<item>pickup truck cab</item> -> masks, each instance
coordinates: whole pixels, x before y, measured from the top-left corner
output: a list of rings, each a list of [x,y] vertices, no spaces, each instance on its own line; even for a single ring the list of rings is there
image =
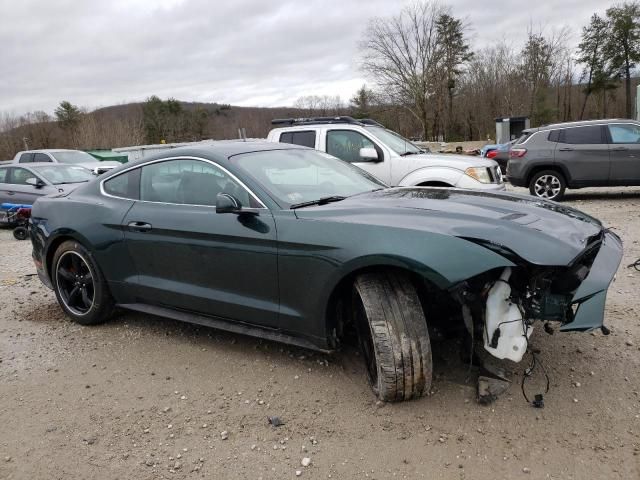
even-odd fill
[[[314,148],[356,165],[391,186],[437,186],[500,191],[505,189],[499,166],[495,161],[484,158],[461,155],[439,154],[430,153],[420,148],[398,134],[371,120],[357,120],[350,117],[321,117],[302,119],[276,119],[271,122],[276,127],[270,131],[267,138],[272,142],[290,143]]]
[[[96,158],[85,152],[79,150],[61,149],[42,149],[38,150],[31,150],[18,152],[11,163],[16,164],[43,163],[45,162],[58,163],[79,166],[88,169],[97,175],[101,174],[121,165],[119,162],[108,161],[100,162]]]

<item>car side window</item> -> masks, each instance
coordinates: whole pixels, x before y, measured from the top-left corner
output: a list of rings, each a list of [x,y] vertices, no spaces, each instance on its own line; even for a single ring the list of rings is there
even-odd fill
[[[560,143],[571,144],[602,144],[606,143],[603,138],[601,125],[589,126],[568,128],[560,130],[559,141]]]
[[[34,163],[39,162],[52,162],[51,158],[47,155],[43,153],[35,153],[32,160]]]
[[[254,206],[249,194],[245,188],[240,185],[229,175],[221,169],[205,161],[189,159],[180,159],[159,162],[147,165],[142,167],[140,186],[140,200],[154,202],[195,205],[215,206],[218,193],[227,193],[238,199],[243,206]]]
[[[285,132],[281,133],[279,142],[286,143],[315,148],[316,140],[316,131],[293,131],[291,132]]]
[[[110,195],[122,198],[135,200],[139,199],[140,175],[140,167],[115,176],[104,181],[103,186],[104,192]]]
[[[360,155],[360,148],[375,148],[375,144],[370,140],[359,132],[350,130],[331,130],[327,132],[326,147],[326,152],[336,157],[348,162],[362,162]]]
[[[7,183],[18,185],[27,185],[27,179],[37,179],[35,175],[30,171],[26,169],[22,168],[13,168],[11,172],[9,182]]]
[[[632,124],[612,124],[608,126],[612,143],[617,144],[623,144],[640,143],[640,126]]]
[[[33,162],[34,153],[22,153],[18,161],[18,163],[29,163]]]
[[[548,137],[548,141],[553,142],[558,142],[560,137],[560,130],[553,130],[549,132]]]
[[[8,170],[7,168],[0,168],[0,183],[6,183]]]

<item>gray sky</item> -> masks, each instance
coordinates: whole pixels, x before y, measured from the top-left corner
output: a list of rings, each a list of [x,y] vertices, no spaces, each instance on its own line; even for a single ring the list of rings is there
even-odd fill
[[[340,95],[345,101],[367,80],[358,68],[358,43],[371,17],[397,14],[405,2],[396,0],[151,0],[0,0],[0,112],[19,114],[34,110],[52,111],[62,99],[91,109],[112,104],[143,100],[153,94],[190,101],[221,102],[237,105],[266,106],[290,105],[301,95]],[[523,43],[528,27],[546,25],[546,32],[566,26],[572,30],[574,44],[593,12],[603,12],[614,1],[602,0],[540,0],[536,2],[489,0],[453,0],[443,4],[450,5],[455,16],[465,18],[471,27],[471,44],[476,49],[504,38],[518,47]]]

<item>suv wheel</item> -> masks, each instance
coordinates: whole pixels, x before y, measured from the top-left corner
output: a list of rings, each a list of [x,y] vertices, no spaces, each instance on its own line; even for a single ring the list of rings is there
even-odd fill
[[[542,199],[560,201],[564,195],[566,188],[566,184],[563,175],[553,170],[545,170],[535,174],[530,181],[529,186],[530,194]]]
[[[353,292],[353,315],[362,353],[366,364],[369,381],[376,395],[383,401],[400,401],[423,396],[429,392],[432,379],[432,360],[430,340],[425,316],[416,290],[408,276],[398,272],[389,271],[361,274],[355,281]]]

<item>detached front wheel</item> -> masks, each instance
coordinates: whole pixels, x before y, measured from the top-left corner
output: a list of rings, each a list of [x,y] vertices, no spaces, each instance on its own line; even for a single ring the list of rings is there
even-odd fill
[[[430,340],[425,316],[414,285],[405,273],[391,271],[387,272],[364,273],[356,278],[353,290],[353,316],[357,330],[361,349],[367,368],[368,378],[375,393],[382,401],[400,401],[420,397],[430,391],[433,370]]]
[[[60,245],[54,254],[52,268],[52,283],[59,303],[67,315],[75,322],[84,325],[91,325],[103,322],[113,313],[114,303],[104,278],[97,264],[86,248],[75,241],[66,241]]]

